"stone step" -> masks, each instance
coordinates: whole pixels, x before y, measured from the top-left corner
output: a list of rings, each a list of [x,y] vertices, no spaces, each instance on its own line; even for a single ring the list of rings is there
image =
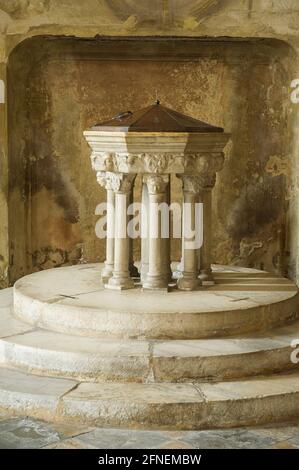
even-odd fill
[[[128,426],[179,429],[198,429],[254,425],[270,422],[285,421],[299,416],[299,372],[283,375],[275,375],[264,378],[229,382],[207,383],[186,383],[182,384],[166,383],[161,384],[115,383],[79,383],[69,380],[30,375],[0,367],[0,407],[15,413],[28,415],[47,420],[71,419],[90,424],[117,426]]]
[[[277,328],[264,334],[226,338],[191,340],[169,340],[165,341],[151,340],[115,340],[75,336],[38,329],[15,319],[12,314],[11,308],[1,308],[0,321],[0,364],[35,374],[71,378],[82,381],[161,382],[178,382],[194,380],[225,380],[283,371],[297,366],[290,361],[293,350],[291,343],[294,339],[299,341],[299,321],[284,327]]]
[[[253,284],[245,279],[251,279],[254,273],[247,269],[240,278],[242,282],[229,283],[231,272],[221,272],[220,276],[224,281],[203,290],[192,292],[184,292],[176,290],[172,292],[143,291],[139,288],[118,292],[106,290],[99,283],[102,266],[98,264],[90,264],[47,270],[29,275],[17,281],[14,287],[14,312],[19,318],[33,326],[68,334],[127,339],[195,339],[211,337],[220,337],[262,330],[299,318],[299,297],[297,288],[292,282],[272,275],[271,283],[266,282],[262,283],[262,279],[270,279],[267,273],[260,272],[264,277],[257,277]]]

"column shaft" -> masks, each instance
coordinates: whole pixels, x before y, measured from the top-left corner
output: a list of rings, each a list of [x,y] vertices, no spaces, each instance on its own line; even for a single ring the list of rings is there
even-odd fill
[[[182,255],[183,259],[183,267],[182,276],[178,279],[177,283],[179,290],[195,290],[200,287],[201,283],[200,279],[198,279],[198,247],[196,246],[197,232],[200,228],[197,224],[196,210],[198,210],[197,204],[199,201],[199,189],[198,178],[184,175],[179,177],[182,179],[183,187],[183,251]]]
[[[126,174],[113,174],[113,186],[115,197],[115,229],[114,252],[114,268],[113,273],[105,287],[121,290],[134,287],[133,279],[130,276],[129,268],[130,246],[130,242],[127,231],[128,223],[128,216],[127,212],[130,201],[130,192],[136,175]]]
[[[143,287],[149,289],[168,289],[170,259],[169,258],[169,250],[165,245],[171,243],[169,239],[162,239],[162,233],[161,229],[163,224],[162,217],[169,216],[169,212],[167,211],[159,210],[159,205],[164,203],[167,206],[168,197],[167,192],[167,188],[169,181],[169,175],[150,175],[146,177],[149,194],[149,240],[148,244],[149,256],[149,263],[147,276],[143,283]]]
[[[113,190],[107,186],[107,227],[106,250],[106,258],[103,269],[102,274],[102,282],[107,283],[109,278],[112,276],[114,265],[114,222],[115,202],[115,198]]]
[[[164,258],[163,263],[164,261],[165,274],[168,278],[169,282],[172,280],[171,259],[171,224],[170,211],[168,211],[168,215],[166,211],[165,216],[167,219],[166,224],[168,224],[168,228],[169,234],[168,238],[162,238],[162,243],[163,247],[162,250],[162,254]],[[169,177],[169,181],[166,188],[166,198],[169,209],[171,202],[171,183],[170,174]]]
[[[106,209],[107,213],[106,218],[107,231],[106,240],[106,256],[103,269],[101,275],[102,281],[104,284],[107,283],[112,274],[114,266],[114,215],[115,201],[114,192],[111,186],[111,172],[97,172],[97,180],[100,185],[106,189]]]
[[[139,277],[139,273],[138,269],[134,264],[134,255],[133,250],[134,246],[133,244],[134,240],[131,236],[129,239],[129,268],[130,276],[135,278]],[[134,187],[132,186],[129,196],[129,203],[131,206],[134,202]],[[129,220],[133,218],[135,216],[134,215],[130,216],[129,215]]]
[[[140,272],[141,282],[145,281],[149,266],[149,197],[147,183],[143,179],[142,188],[142,196],[141,219],[141,263]]]
[[[203,245],[200,250],[200,278],[204,284],[214,284],[211,265],[211,254],[212,220],[212,188],[205,188],[203,192]]]

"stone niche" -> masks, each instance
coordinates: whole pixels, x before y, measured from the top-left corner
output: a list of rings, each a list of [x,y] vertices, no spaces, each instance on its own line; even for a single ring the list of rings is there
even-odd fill
[[[289,263],[288,200],[290,196],[290,112],[288,64],[289,48],[282,42],[274,40],[250,40],[163,38],[84,39],[40,36],[26,40],[14,49],[9,59],[8,80],[9,115],[8,120],[9,142],[9,226],[11,282],[32,271],[81,262],[103,261],[105,257],[105,240],[96,239],[95,226],[99,217],[95,212],[98,204],[104,200],[106,194],[97,183],[90,165],[90,151],[82,132],[97,122],[110,118],[121,110],[135,110],[152,103],[158,94],[162,104],[225,129],[232,134],[231,144],[226,147],[226,160],[222,172],[218,176],[213,198],[213,261],[220,264],[232,264],[285,273]],[[180,240],[176,240],[172,248],[171,259],[180,259]],[[174,178],[173,194],[181,197],[180,183]],[[136,242],[134,259],[139,259],[139,244]],[[140,199],[140,183],[137,182],[136,198]]]

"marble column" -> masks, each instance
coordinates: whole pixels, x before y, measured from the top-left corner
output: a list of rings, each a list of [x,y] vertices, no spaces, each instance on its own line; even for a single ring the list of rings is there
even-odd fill
[[[212,230],[212,187],[205,187],[202,193],[203,207],[203,244],[200,250],[200,260],[199,264],[200,268],[200,273],[199,277],[203,284],[210,285],[214,284],[212,271],[211,264],[211,252]]]
[[[106,257],[101,275],[103,284],[107,283],[109,279],[112,275],[114,266],[114,221],[115,199],[114,192],[111,186],[110,172],[97,172],[97,180],[100,185],[106,189],[107,214],[106,217],[107,232],[106,241]]]
[[[172,279],[171,260],[171,235],[172,237],[171,228],[171,223],[170,210],[167,215],[167,212],[165,215],[167,218],[166,224],[168,224],[168,234],[169,234],[168,238],[163,238],[162,241],[163,249],[162,247],[162,252],[165,259],[164,258],[165,275],[168,276],[169,283]],[[171,175],[169,175],[169,181],[166,190],[167,203],[168,207],[169,208],[171,204]]]
[[[201,281],[198,277],[198,247],[196,241],[196,234],[200,230],[195,226],[199,221],[196,215],[198,208],[200,188],[199,183],[199,178],[195,176],[183,175],[177,175],[182,179],[183,197],[183,251],[182,256],[184,261],[182,275],[177,282],[178,289],[189,291],[198,289],[201,285]]]
[[[134,284],[133,280],[130,276],[129,268],[130,254],[130,240],[127,233],[128,221],[128,207],[130,203],[130,196],[136,175],[135,174],[113,173],[111,179],[111,184],[114,191],[115,199],[115,229],[114,252],[114,266],[113,273],[105,287],[120,290],[133,288]]]
[[[141,218],[141,259],[140,274],[141,282],[145,281],[148,272],[149,262],[149,197],[147,184],[145,179],[143,176],[142,185]]]
[[[183,216],[182,218],[181,237],[182,241],[181,246],[181,258],[179,263],[178,263],[174,274],[176,279],[177,279],[182,276],[182,275],[184,268],[184,225]]]
[[[167,205],[168,199],[168,195],[169,175],[148,175],[143,178],[147,184],[149,196],[149,238],[148,243],[149,261],[148,272],[143,283],[143,288],[148,289],[168,289],[170,260],[169,257],[169,249],[165,251],[165,243],[170,243],[170,239],[162,239],[162,218],[166,214],[159,210],[159,205],[163,203]],[[168,217],[170,211],[166,211]]]

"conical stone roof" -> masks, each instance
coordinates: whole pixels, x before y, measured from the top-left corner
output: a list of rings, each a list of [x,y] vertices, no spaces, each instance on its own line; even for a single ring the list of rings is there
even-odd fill
[[[164,132],[197,133],[224,132],[223,128],[217,127],[191,117],[164,106],[157,100],[155,104],[134,112],[129,111],[119,114],[110,120],[99,123],[92,127],[91,130],[102,131],[129,132]]]

